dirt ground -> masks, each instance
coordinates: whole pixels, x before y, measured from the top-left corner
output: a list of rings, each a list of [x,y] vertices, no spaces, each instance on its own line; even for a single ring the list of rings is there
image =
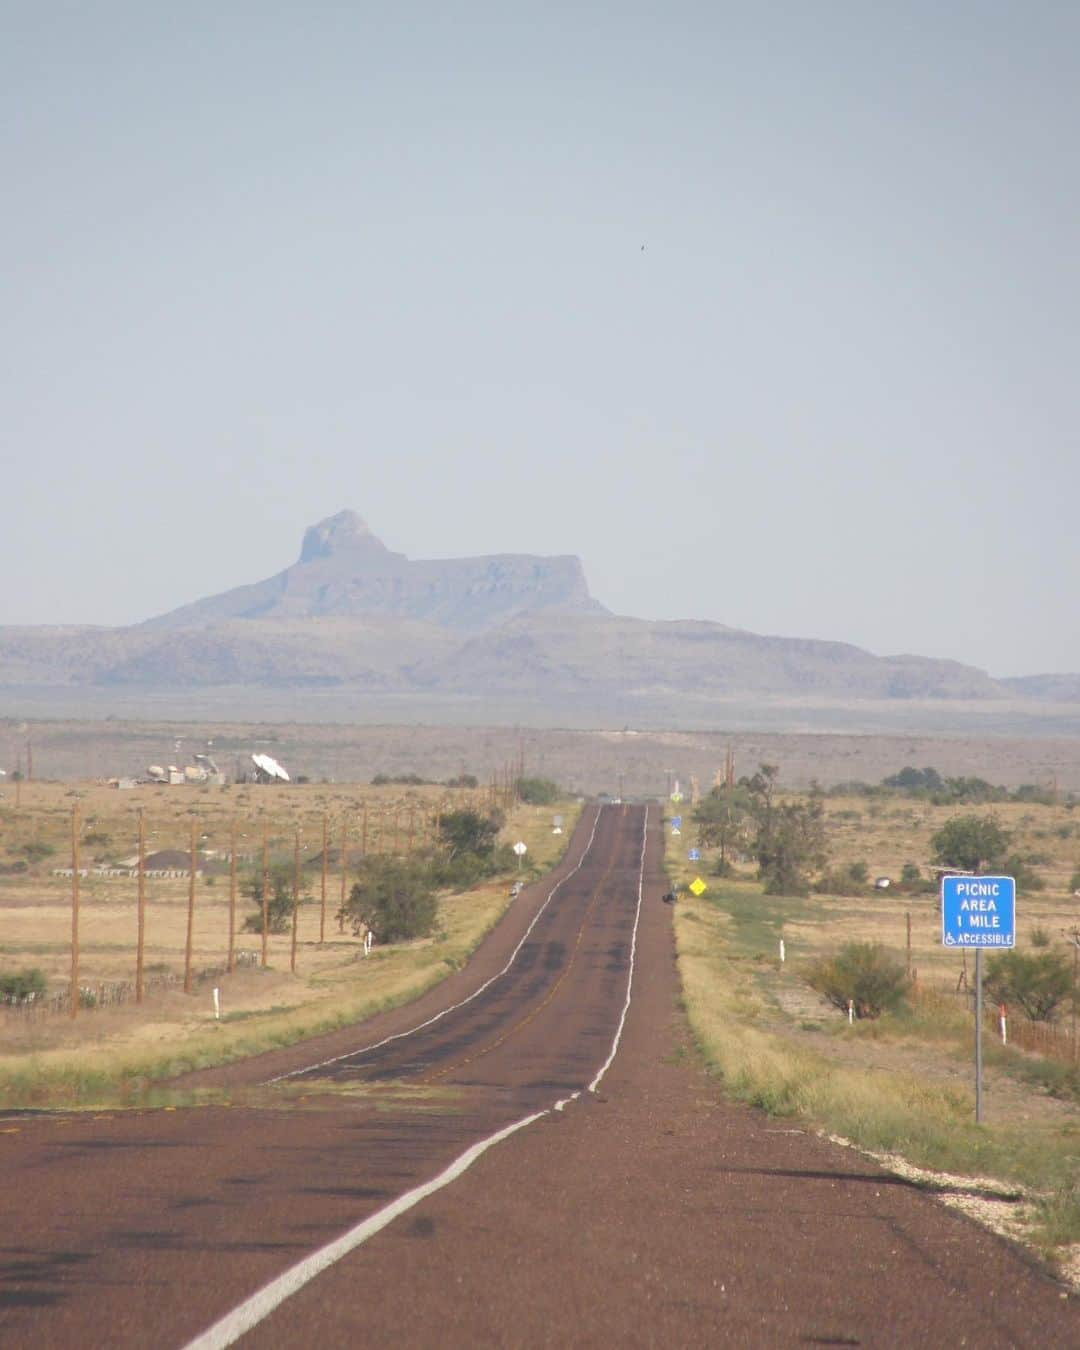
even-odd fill
[[[367,783],[378,773],[414,773],[443,780],[468,771],[485,783],[524,753],[527,773],[553,778],[570,792],[661,798],[677,777],[687,791],[693,777],[707,791],[731,747],[738,775],[752,773],[762,761],[779,765],[782,784],[801,789],[815,780],[827,786],[855,779],[875,783],[908,765],[933,766],[945,775],[975,775],[1013,788],[1022,783],[1058,784],[1060,790],[1080,793],[1080,735],[1048,732],[1040,723],[1025,736],[988,729],[963,731],[963,719],[947,735],[895,730],[743,730],[750,723],[733,707],[730,725],[708,730],[667,730],[621,724],[605,729],[534,728],[524,718],[520,725],[359,725],[355,723],[302,723],[289,720],[243,723],[214,718],[188,722],[165,720],[0,720],[0,769],[26,771],[31,753],[35,778],[84,780],[143,773],[149,764],[181,763],[212,740],[215,759],[230,778],[250,767],[250,753],[257,750],[275,755],[294,774],[343,783]],[[14,790],[9,782],[0,793],[0,802],[10,805]]]

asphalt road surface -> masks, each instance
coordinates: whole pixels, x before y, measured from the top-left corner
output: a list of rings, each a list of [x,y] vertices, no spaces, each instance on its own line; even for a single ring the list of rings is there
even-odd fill
[[[873,1345],[1080,1346],[1074,1302],[1021,1254],[855,1154],[720,1099],[718,1087],[678,1051],[684,1044],[657,813],[617,805],[586,813],[562,865],[519,898],[467,968],[414,1004],[321,1040],[178,1083],[173,1108],[40,1117],[8,1114],[0,1121],[3,1186],[0,1270],[0,1342],[20,1346],[252,1346]],[[212,1094],[214,1105],[190,1105],[195,1089]]]

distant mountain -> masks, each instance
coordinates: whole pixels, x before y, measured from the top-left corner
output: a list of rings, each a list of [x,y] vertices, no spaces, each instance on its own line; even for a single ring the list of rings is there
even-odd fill
[[[174,629],[217,624],[224,620],[277,619],[376,616],[421,621],[463,631],[483,630],[518,616],[539,611],[600,614],[607,612],[590,595],[579,558],[568,556],[550,557],[510,554],[436,561],[413,561],[388,549],[353,511],[345,510],[307,529],[298,561],[272,578],[209,597],[148,621],[141,627]]]
[[[1031,699],[1059,702],[1080,701],[1080,674],[1045,674],[1028,676],[1004,678],[998,682],[1015,696]]]
[[[1000,681],[961,663],[910,656],[879,657],[846,643],[758,635],[705,621],[654,622],[612,615],[591,596],[578,558],[511,555],[417,562],[389,550],[352,511],[344,511],[307,529],[297,562],[267,580],[220,593],[129,628],[0,628],[0,686],[16,704],[22,691],[93,689],[95,705],[123,710],[133,691],[155,692],[181,713],[185,691],[222,691],[215,704],[244,716],[255,690],[318,690],[322,709],[342,692],[336,707],[353,708],[361,701],[387,695],[406,721],[409,708],[474,700],[479,720],[496,699],[556,720],[569,707],[671,710],[671,719],[700,717],[703,709],[763,700],[848,705],[934,701],[1080,703],[1080,676],[1036,676]]]

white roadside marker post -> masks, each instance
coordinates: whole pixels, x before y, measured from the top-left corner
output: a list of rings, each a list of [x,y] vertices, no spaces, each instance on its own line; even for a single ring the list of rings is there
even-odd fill
[[[784,965],[786,958],[785,942],[782,937],[779,941],[779,958],[781,965]]]
[[[220,987],[214,987],[212,992],[215,1020],[220,1020],[221,1013],[220,992]]]

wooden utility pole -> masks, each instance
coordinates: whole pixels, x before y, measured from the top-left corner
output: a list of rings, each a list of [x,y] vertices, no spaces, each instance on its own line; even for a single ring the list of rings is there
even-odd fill
[[[324,811],[322,822],[322,853],[321,886],[320,931],[319,942],[321,946],[325,942],[326,903],[328,856],[328,822],[327,815]]]
[[[407,854],[411,856],[414,845],[415,817],[415,804],[410,802],[408,815]]]
[[[144,811],[140,807],[138,814],[137,908],[137,942],[135,991],[137,1003],[142,1003],[144,996],[144,951],[145,929],[145,830]]]
[[[80,819],[79,807],[77,803],[73,806],[72,815],[71,839],[72,847],[72,937],[71,942],[70,1015],[73,1020],[77,1017],[79,1008],[79,917]]]
[[[32,741],[28,737],[27,744],[27,782],[33,782],[33,760]],[[1056,777],[1055,779],[1055,801],[1056,799]]]
[[[230,880],[229,903],[229,921],[227,970],[230,974],[235,972],[236,959],[235,946],[237,884],[237,839],[236,820],[233,816],[230,828]]]
[[[268,962],[269,904],[269,841],[268,837],[269,829],[268,821],[264,820],[262,850],[262,909],[261,966],[266,969]]]
[[[188,909],[185,954],[184,992],[189,995],[192,991],[192,967],[196,869],[197,859],[196,822],[193,816],[190,823],[189,878]]]
[[[293,908],[292,919],[290,965],[290,971],[295,974],[296,968],[298,925],[298,917],[300,886],[300,830],[298,825],[295,832],[294,849],[294,869],[292,893]]]
[[[341,823],[341,861],[340,900],[338,916],[339,933],[344,933],[345,911],[347,896],[348,857],[347,852],[348,843],[347,824],[347,817],[343,815]]]
[[[365,800],[363,808],[362,829],[361,856],[366,859],[368,850],[368,805]]]
[[[911,914],[910,910],[906,912],[906,959],[907,977],[910,982],[912,976],[912,923]]]

